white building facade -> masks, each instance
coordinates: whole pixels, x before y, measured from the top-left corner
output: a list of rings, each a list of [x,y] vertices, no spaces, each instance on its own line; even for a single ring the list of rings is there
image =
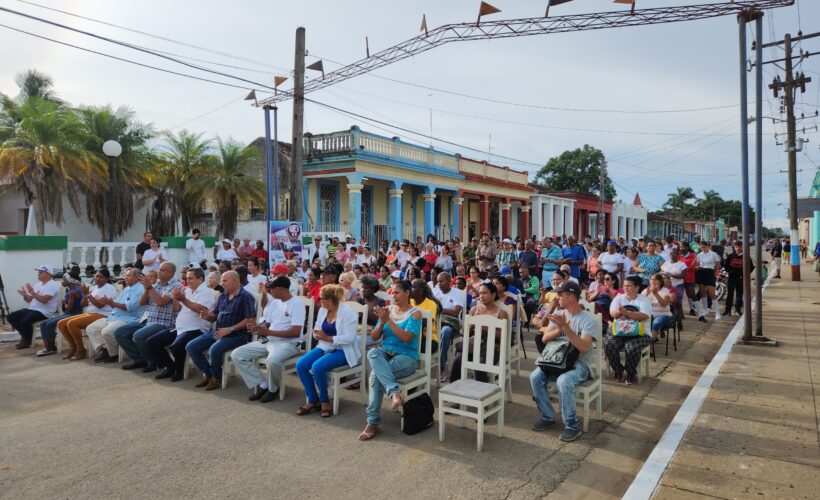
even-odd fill
[[[546,237],[568,235],[573,234],[574,222],[574,218],[575,200],[544,194],[535,193],[530,196],[532,229],[532,234],[539,239]]]
[[[635,199],[631,205],[620,200],[615,201],[612,208],[613,212],[612,214],[611,235],[618,238],[623,237],[628,241],[634,238],[640,238],[647,234],[648,230],[648,221],[647,223],[648,210],[641,203],[640,196],[636,195]]]

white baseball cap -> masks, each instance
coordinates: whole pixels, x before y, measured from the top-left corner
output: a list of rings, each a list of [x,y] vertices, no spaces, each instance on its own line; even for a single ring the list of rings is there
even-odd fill
[[[52,267],[46,265],[42,265],[34,269],[36,271],[42,271],[48,273],[48,274],[53,276],[54,272]]]

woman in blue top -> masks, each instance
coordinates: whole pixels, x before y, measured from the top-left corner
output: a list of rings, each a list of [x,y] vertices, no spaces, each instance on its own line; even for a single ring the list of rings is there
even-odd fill
[[[419,345],[421,329],[421,311],[410,304],[411,282],[402,279],[393,285],[392,306],[374,308],[380,320],[370,335],[374,341],[383,338],[381,346],[371,349],[367,356],[371,367],[369,401],[367,412],[367,425],[358,438],[361,442],[371,439],[379,432],[381,403],[385,391],[392,402],[391,409],[395,411],[404,404],[397,379],[411,375],[416,369],[419,357]]]

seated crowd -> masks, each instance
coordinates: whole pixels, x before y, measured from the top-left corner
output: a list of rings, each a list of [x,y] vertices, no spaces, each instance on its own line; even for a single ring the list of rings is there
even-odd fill
[[[553,340],[565,339],[579,352],[575,364],[559,375],[536,367],[530,377],[532,394],[541,416],[532,428],[539,432],[557,423],[546,384],[556,382],[563,425],[562,440],[573,441],[581,432],[575,412],[575,388],[593,376],[590,366],[596,322],[592,314],[600,314],[605,331],[602,348],[616,382],[635,383],[642,350],[673,326],[683,329],[683,294],[687,296],[691,312],[704,322],[711,298],[716,319],[720,319],[714,281],[721,268],[723,247],[675,241],[670,235],[663,243],[649,239],[599,242],[587,237],[580,245],[572,235],[524,241],[504,239],[499,244],[486,233],[464,245],[458,238],[384,242],[374,250],[362,240],[315,237],[299,254],[268,269],[268,256],[263,243],[224,239],[210,267],[198,229],[187,245],[190,261],[179,273],[150,232],[137,249],[136,261],[115,285],[108,269],[98,269],[90,286],[81,280],[78,268],[62,274],[61,283],[54,279],[55,270],[45,265],[37,268],[37,282],[17,290],[29,307],[11,313],[10,322],[21,337],[18,350],[32,346],[34,326],[38,322],[44,347],[35,354],[40,357],[56,353],[58,332],[67,346],[64,360],[77,361],[92,356],[95,363],[114,363],[127,356],[123,370],[159,371],[154,378],[179,382],[185,377],[187,357],[204,374],[197,386],[209,392],[222,386],[223,363],[233,362],[250,393],[249,400],[267,403],[279,398],[287,362],[304,352],[294,366],[305,393],[305,401],[297,410],[298,416],[316,412],[326,418],[332,415],[327,375],[335,368],[367,363],[371,369],[366,424],[358,439],[369,440],[379,432],[382,399],[386,396],[393,411],[405,404],[397,380],[415,372],[422,343],[421,311],[428,311],[435,320],[430,328],[432,351],[441,369],[441,382],[459,380],[461,373],[460,337],[465,316],[485,315],[539,328],[534,340],[540,354]],[[347,302],[367,305],[367,333],[359,330],[358,316]],[[357,343],[366,334],[367,360],[363,360]],[[315,304],[314,318],[306,317],[305,299]],[[87,335],[92,352],[87,352],[82,331]],[[475,379],[485,382],[487,374],[476,372]],[[518,342],[510,331],[510,344]]]

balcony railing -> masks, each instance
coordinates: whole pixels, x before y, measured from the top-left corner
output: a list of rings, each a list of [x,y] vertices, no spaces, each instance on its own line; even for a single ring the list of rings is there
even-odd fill
[[[92,265],[95,270],[103,265],[112,271],[115,265],[121,269],[127,264],[135,262],[135,252],[138,242],[69,242],[68,248],[63,253],[63,261],[68,269],[76,263],[84,274],[87,267]],[[160,243],[161,248],[167,248],[167,243]]]
[[[305,134],[303,145],[306,159],[319,158],[328,156],[356,154],[361,153],[385,157],[394,160],[424,165],[457,173],[478,175],[488,179],[527,186],[528,182],[527,173],[464,158],[459,155],[440,152],[431,147],[425,147],[404,142],[397,138],[388,138],[366,132],[354,128],[350,130],[317,135]]]

